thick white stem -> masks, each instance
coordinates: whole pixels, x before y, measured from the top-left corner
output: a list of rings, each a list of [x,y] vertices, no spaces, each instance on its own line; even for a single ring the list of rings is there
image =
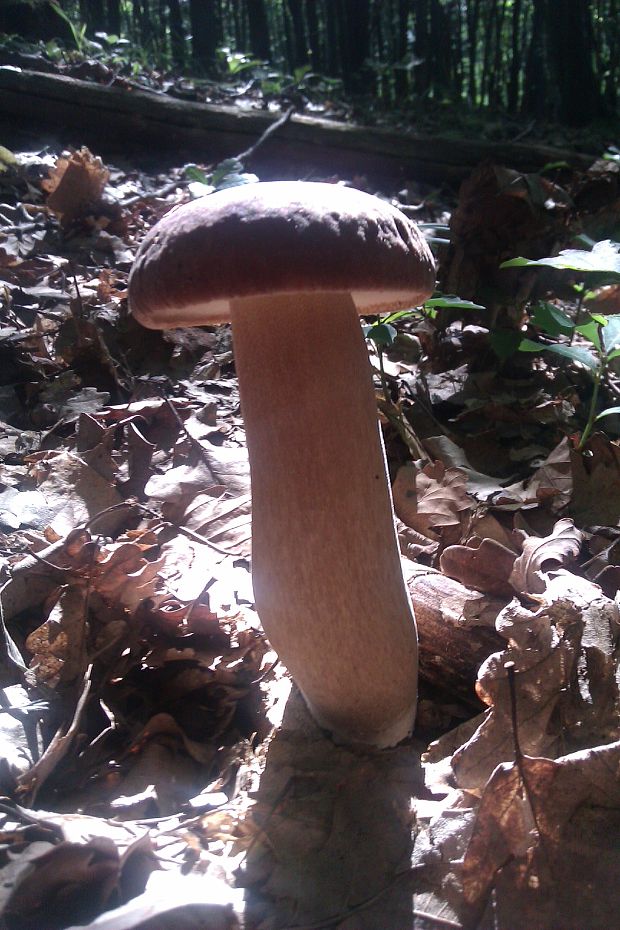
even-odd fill
[[[251,468],[253,525],[252,572],[257,609],[267,636],[296,681],[318,723],[342,739],[379,746],[393,745],[411,732],[415,713],[417,686],[417,641],[412,609],[402,574],[384,453],[366,347],[352,299],[345,293],[303,293],[232,301],[233,338]]]

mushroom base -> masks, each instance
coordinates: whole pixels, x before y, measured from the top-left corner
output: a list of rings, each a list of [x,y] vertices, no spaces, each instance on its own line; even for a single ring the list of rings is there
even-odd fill
[[[231,301],[234,345],[251,470],[253,527],[252,573],[256,604],[265,632],[302,692],[316,721],[342,741],[384,747],[396,744],[412,732],[417,692],[417,640],[414,618],[401,567],[385,459],[368,356],[355,305],[349,294],[316,292],[241,299]]]

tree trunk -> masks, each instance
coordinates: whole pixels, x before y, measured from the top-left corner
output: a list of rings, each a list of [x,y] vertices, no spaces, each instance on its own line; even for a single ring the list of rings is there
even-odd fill
[[[262,60],[267,61],[271,60],[271,47],[267,14],[265,4],[265,0],[246,0],[246,8],[248,17],[250,44],[250,48],[253,55]]]
[[[80,16],[82,21],[86,24],[88,33],[91,35],[99,31],[105,31],[107,27],[106,16],[106,10],[104,0],[80,0]]]
[[[543,118],[550,107],[550,92],[546,60],[545,18],[546,20],[545,0],[533,0],[533,16],[531,36],[526,58],[524,88],[522,106],[523,113],[539,118]]]
[[[192,34],[192,58],[194,66],[199,70],[210,74],[215,73],[217,48],[222,44],[222,39],[220,21],[218,15],[218,6],[214,0],[189,0],[190,25]]]
[[[401,67],[396,68],[395,73],[395,91],[397,102],[405,101],[409,95],[409,71],[406,69],[408,48],[409,48],[408,37],[410,6],[409,0],[397,0],[397,30],[395,43],[397,62]]]
[[[477,66],[477,53],[480,6],[480,0],[471,0],[467,5],[467,27],[468,49],[468,69],[469,73],[468,88],[469,103],[476,104],[478,91],[476,70]]]
[[[308,48],[310,56],[310,63],[313,70],[322,73],[325,71],[325,62],[321,42],[321,32],[318,5],[318,0],[305,0],[304,7],[307,27],[308,41]]]
[[[291,64],[293,69],[300,67],[307,63],[308,59],[308,55],[305,34],[303,11],[301,4],[301,0],[287,0],[286,7],[288,11],[291,37],[291,47],[292,59]]]
[[[519,78],[523,68],[523,61],[521,51],[521,30],[522,0],[513,0],[511,31],[511,55],[510,70],[508,90],[508,108],[511,113],[516,113],[519,101]]]
[[[560,15],[553,0],[546,0],[547,27],[546,32],[549,55],[559,92],[559,107],[558,116],[561,121],[576,126],[585,124],[602,115],[604,108],[600,90],[592,67],[592,25],[589,0],[564,0]]]
[[[345,87],[348,91],[356,93],[367,92],[369,88],[370,74],[367,63],[370,56],[370,0],[342,0],[341,7],[341,44],[343,64],[343,76]]]
[[[179,0],[167,0],[169,13],[170,34],[171,50],[173,62],[177,68],[182,69],[185,63],[185,32],[180,4]]]
[[[122,24],[120,0],[107,0],[107,32],[112,35],[120,36],[122,31]]]

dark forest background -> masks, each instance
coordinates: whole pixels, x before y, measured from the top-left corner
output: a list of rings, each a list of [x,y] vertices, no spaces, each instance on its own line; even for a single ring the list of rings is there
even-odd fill
[[[45,0],[0,0],[0,31],[35,38],[48,38],[60,34],[70,41],[82,27],[85,37],[119,37],[153,64],[217,78],[226,70],[261,61],[292,76],[307,69],[340,83],[345,94],[369,96],[387,109],[409,104],[462,105],[579,126],[616,113],[620,72],[618,0],[308,0],[78,0],[56,4]],[[73,31],[68,28],[67,17],[74,25]]]

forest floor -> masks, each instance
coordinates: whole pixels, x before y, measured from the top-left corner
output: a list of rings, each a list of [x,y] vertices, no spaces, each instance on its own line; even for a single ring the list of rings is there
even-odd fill
[[[0,286],[0,531],[2,636],[0,742],[1,921],[6,930],[245,927],[249,930],[426,930],[432,928],[607,930],[617,923],[620,807],[618,665],[620,565],[620,448],[618,443],[620,264],[616,240],[620,213],[620,165],[613,157],[581,172],[559,165],[544,176],[519,174],[507,166],[481,165],[456,194],[411,182],[402,191],[370,191],[394,200],[421,224],[439,261],[436,301],[368,333],[405,572],[418,620],[421,652],[420,706],[415,737],[392,750],[372,753],[337,746],[317,728],[263,634],[252,604],[249,474],[231,341],[227,327],[146,332],[127,313],[127,276],[141,238],[173,205],[225,185],[255,182],[241,161],[169,168],[156,174],[105,163],[88,151],[46,151],[0,152]],[[500,269],[501,262],[520,256],[552,263]],[[337,183],[370,184],[360,176]]]

